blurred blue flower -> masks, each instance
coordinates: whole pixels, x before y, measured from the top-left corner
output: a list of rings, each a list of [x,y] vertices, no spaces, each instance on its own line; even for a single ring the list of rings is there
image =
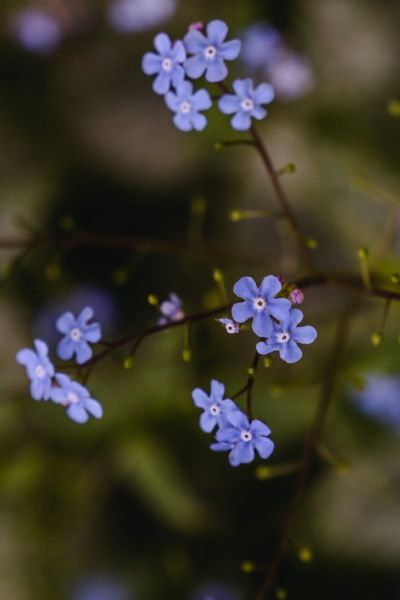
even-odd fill
[[[311,326],[307,326],[297,327],[303,318],[303,313],[298,309],[291,309],[289,315],[282,320],[279,324],[273,322],[273,330],[266,341],[257,343],[256,348],[259,354],[265,355],[278,350],[281,359],[288,363],[294,363],[300,360],[302,356],[302,351],[297,344],[310,344],[316,340],[317,332],[315,328]]]
[[[240,53],[241,43],[239,40],[224,41],[228,32],[228,28],[225,22],[218,20],[212,20],[206,27],[206,36],[198,30],[189,31],[184,38],[185,47],[188,53],[194,55],[186,60],[185,65],[186,72],[189,77],[195,79],[200,77],[205,73],[206,80],[210,82],[220,82],[226,78],[228,71],[224,61],[236,59]]]
[[[69,417],[77,423],[81,424],[87,422],[90,415],[98,419],[103,416],[103,411],[102,407],[98,401],[91,398],[88,390],[80,384],[70,379],[67,375],[61,374],[56,374],[56,381],[58,385],[52,388],[51,393],[51,399],[56,403],[64,406]]]
[[[137,596],[127,589],[127,587],[117,580],[103,575],[98,576],[94,576],[82,582],[76,589],[72,596],[72,600],[133,600]]]
[[[240,325],[231,319],[227,318],[218,318],[217,321],[222,324],[225,328],[226,332],[229,334],[238,334],[240,329]]]
[[[116,0],[110,4],[108,12],[108,18],[112,26],[118,31],[123,33],[146,30],[160,24],[170,18],[176,10],[176,0]]]
[[[169,295],[169,299],[165,300],[160,304],[159,309],[162,316],[159,318],[158,323],[160,325],[164,325],[171,322],[175,321],[179,321],[185,316],[182,307],[182,301],[176,293],[172,293]]]
[[[48,347],[46,343],[37,339],[34,343],[36,351],[28,348],[22,349],[17,353],[16,358],[17,362],[26,368],[26,372],[30,381],[30,391],[33,399],[38,400],[46,400],[50,399],[52,380],[55,371],[53,366],[48,357]]]
[[[311,65],[307,59],[290,51],[284,50],[277,56],[275,61],[270,64],[267,71],[270,80],[275,90],[277,96],[284,101],[290,101],[301,97],[311,92],[314,86],[314,74]]]
[[[172,44],[169,36],[164,33],[159,33],[154,40],[154,44],[158,54],[151,52],[146,53],[143,57],[142,62],[142,68],[145,74],[150,75],[157,75],[152,86],[154,91],[160,95],[164,95],[170,90],[171,86],[177,87],[183,82],[185,73],[182,64],[185,60],[186,56],[186,52],[182,42],[179,40]]]
[[[252,326],[254,333],[261,337],[268,337],[273,330],[273,322],[271,316],[278,320],[285,320],[288,316],[291,305],[288,299],[275,297],[280,292],[282,285],[278,278],[272,275],[268,275],[263,280],[260,287],[258,288],[253,278],[247,276],[240,279],[234,285],[233,290],[236,295],[244,299],[244,302],[234,304],[232,308],[232,315],[234,320],[239,323],[243,323],[249,319],[253,319]]]
[[[353,404],[364,413],[380,422],[389,426],[398,433],[400,433],[400,375],[389,375],[374,373],[369,375],[365,379],[365,385],[362,390],[352,391]]]
[[[254,88],[253,81],[249,78],[244,79],[236,79],[233,83],[233,88],[236,94],[224,94],[219,100],[218,105],[220,110],[225,114],[235,114],[231,120],[231,124],[234,129],[241,131],[248,130],[251,126],[251,118],[258,120],[262,119],[267,115],[267,111],[260,105],[271,103],[275,96],[273,88],[270,84],[263,83]]]
[[[65,335],[59,342],[57,348],[57,355],[63,360],[70,360],[75,353],[77,364],[84,364],[92,357],[93,352],[88,343],[97,343],[101,338],[101,329],[99,323],[87,323],[93,316],[94,312],[92,308],[86,306],[76,319],[71,312],[66,312],[57,319],[56,324],[57,330]]]
[[[201,131],[207,126],[207,118],[199,112],[210,108],[212,104],[209,93],[205,90],[201,89],[193,93],[193,86],[191,82],[186,81],[177,87],[176,93],[170,92],[165,96],[165,101],[169,109],[176,113],[173,119],[175,126],[182,131],[188,132],[192,130]]]
[[[281,36],[279,32],[270,25],[266,23],[255,23],[244,30],[242,34],[242,42],[241,59],[248,69],[259,70],[265,69],[266,65],[274,61],[281,43]]]
[[[240,600],[240,596],[237,590],[232,587],[231,586],[221,582],[211,582],[201,586],[191,595],[190,600]]]
[[[224,399],[225,388],[223,384],[215,380],[211,380],[211,391],[209,396],[202,389],[198,388],[194,389],[192,393],[192,398],[195,405],[204,411],[200,417],[200,428],[207,433],[211,432],[215,427],[225,424],[227,412],[239,410],[236,404],[230,399]]]
[[[239,410],[226,412],[226,423],[217,431],[216,436],[217,442],[210,446],[213,451],[229,451],[229,461],[231,466],[235,467],[241,464],[246,464],[252,462],[255,458],[255,451],[257,451],[261,458],[266,459],[271,455],[274,449],[274,444],[268,436],[271,432],[269,428],[262,422],[256,419],[250,422],[247,416]]]
[[[28,8],[16,14],[13,19],[12,24],[12,31],[17,42],[26,49],[37,54],[44,54],[51,53],[58,45],[62,37],[61,27],[57,20],[44,10],[37,8]]]

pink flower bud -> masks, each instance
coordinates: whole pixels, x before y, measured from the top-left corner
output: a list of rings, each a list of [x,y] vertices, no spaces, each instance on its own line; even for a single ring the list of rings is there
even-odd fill
[[[200,21],[196,22],[195,22],[189,25],[188,31],[202,31],[204,28],[204,23]]]
[[[304,293],[298,288],[294,288],[290,293],[290,300],[291,300],[293,304],[302,304],[304,300]]]

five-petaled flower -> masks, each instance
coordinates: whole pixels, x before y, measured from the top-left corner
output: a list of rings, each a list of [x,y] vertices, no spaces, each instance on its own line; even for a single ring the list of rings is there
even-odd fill
[[[93,352],[88,343],[97,343],[101,338],[101,329],[99,323],[87,323],[94,315],[92,308],[86,306],[77,318],[70,312],[65,313],[59,317],[56,323],[57,330],[65,335],[59,342],[57,348],[57,354],[63,360],[70,360],[75,352],[77,364],[82,364],[86,362],[92,357]]]
[[[158,75],[153,82],[153,90],[160,95],[164,95],[171,89],[171,83],[175,88],[184,81],[184,69],[182,65],[186,58],[186,52],[183,43],[179,40],[172,44],[170,38],[164,33],[159,33],[154,40],[154,44],[158,54],[151,52],[146,53],[143,57],[142,62],[142,68],[145,74],[150,75]]]
[[[260,287],[258,288],[253,278],[246,276],[238,280],[234,286],[233,290],[236,295],[245,300],[232,306],[232,317],[237,323],[242,323],[251,318],[253,319],[252,326],[254,333],[261,337],[267,337],[273,332],[273,322],[272,317],[278,320],[285,320],[288,316],[291,305],[288,299],[284,298],[276,298],[282,287],[278,278],[272,275],[268,275],[263,280]]]
[[[169,109],[176,113],[173,118],[174,123],[178,129],[184,132],[194,130],[201,131],[206,127],[207,118],[199,112],[211,108],[212,102],[209,94],[204,88],[193,93],[193,86],[191,82],[185,81],[176,87],[176,93],[170,92],[165,96],[165,101]]]
[[[46,343],[40,340],[34,340],[36,351],[28,348],[22,349],[17,353],[16,358],[17,362],[25,367],[28,376],[30,380],[30,391],[33,399],[38,400],[49,400],[51,391],[52,379],[55,371],[54,367],[48,357],[48,347]]]
[[[192,398],[195,405],[204,411],[200,417],[200,428],[207,433],[211,432],[216,426],[220,427],[226,423],[226,418],[228,413],[239,410],[236,404],[231,399],[224,399],[225,388],[223,384],[215,380],[211,380],[211,391],[209,396],[202,389],[198,388],[194,389],[192,393]]]
[[[235,467],[239,465],[252,462],[255,458],[255,451],[257,451],[261,458],[266,459],[271,455],[274,449],[274,444],[268,436],[272,432],[264,423],[256,419],[250,422],[247,416],[239,410],[226,413],[226,423],[216,433],[216,442],[211,445],[211,449],[215,451],[229,451],[229,461],[231,466]]]
[[[88,390],[80,384],[70,379],[67,375],[57,373],[55,378],[58,385],[53,387],[51,393],[51,399],[56,403],[66,407],[66,411],[69,417],[77,423],[84,423],[88,421],[90,415],[98,419],[103,416],[103,411],[102,407],[98,401],[91,398]]]
[[[300,360],[302,356],[302,351],[297,344],[311,344],[317,338],[317,332],[315,328],[311,326],[305,326],[297,327],[303,318],[303,313],[298,309],[292,309],[287,317],[281,320],[280,324],[274,323],[272,332],[265,341],[257,343],[256,348],[259,354],[265,355],[275,351],[279,351],[281,359],[288,363],[294,363]]]
[[[227,318],[218,318],[217,321],[222,324],[225,328],[226,332],[229,334],[238,334],[240,329],[240,327],[238,323],[231,319]]]
[[[197,30],[193,30],[186,34],[184,38],[184,42],[187,52],[193,55],[185,61],[185,67],[186,73],[191,79],[196,79],[200,77],[205,73],[206,80],[210,82],[220,82],[226,78],[228,71],[224,61],[236,59],[240,52],[241,46],[241,42],[238,40],[225,41],[228,31],[226,23],[220,20],[214,20],[209,22],[206,28],[206,35]]]
[[[184,318],[184,312],[182,308],[182,301],[176,293],[172,293],[169,295],[169,299],[165,300],[160,304],[159,309],[162,316],[159,318],[158,323],[160,325],[164,325],[173,321],[178,321]]]
[[[233,88],[236,94],[225,94],[219,99],[218,106],[222,113],[230,115],[234,114],[231,123],[232,127],[236,130],[243,131],[248,130],[251,126],[251,119],[262,120],[268,113],[261,105],[270,103],[274,98],[275,94],[271,85],[266,83],[261,83],[255,89],[251,79],[247,78],[245,79],[236,79],[233,83]]]

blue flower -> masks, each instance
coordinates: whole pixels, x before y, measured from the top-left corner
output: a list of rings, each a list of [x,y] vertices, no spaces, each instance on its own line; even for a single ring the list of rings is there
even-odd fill
[[[236,79],[233,83],[233,88],[236,94],[225,94],[219,99],[218,106],[222,113],[229,115],[234,114],[231,123],[232,127],[236,130],[243,131],[248,130],[251,126],[251,118],[258,120],[263,119],[267,114],[267,112],[261,105],[270,103],[274,98],[275,94],[271,85],[266,83],[261,83],[255,89],[251,79]]]
[[[145,74],[150,75],[157,75],[153,83],[153,90],[160,95],[164,95],[171,89],[171,83],[175,88],[183,82],[185,73],[182,64],[185,60],[186,56],[186,52],[182,41],[176,41],[173,45],[167,34],[161,33],[154,38],[154,44],[158,54],[151,52],[146,53],[143,57],[142,62],[142,68]]]
[[[315,328],[311,326],[307,326],[297,327],[303,318],[303,313],[298,309],[292,309],[287,317],[281,320],[280,324],[273,323],[273,330],[265,342],[259,342],[256,347],[258,353],[264,355],[275,351],[279,351],[281,359],[288,363],[294,363],[300,360],[302,356],[302,351],[297,344],[310,344],[316,340],[317,332]]]
[[[174,293],[169,294],[169,299],[162,302],[159,307],[160,312],[163,316],[159,318],[158,323],[160,325],[164,325],[170,322],[174,321],[178,321],[184,318],[184,313],[182,307],[182,300]]]
[[[264,69],[270,62],[274,60],[281,44],[281,34],[267,23],[259,22],[247,27],[242,34],[242,44],[241,59],[248,69],[259,70]]]
[[[16,14],[13,23],[13,32],[16,39],[25,49],[37,54],[48,54],[55,50],[62,38],[62,33],[60,25],[57,20],[45,11],[38,8],[28,8]]]
[[[200,417],[200,427],[204,432],[209,433],[217,426],[223,426],[226,422],[226,417],[229,412],[239,410],[236,404],[230,399],[224,399],[224,395],[225,389],[223,384],[215,380],[211,380],[211,392],[208,396],[202,389],[198,388],[194,389],[192,393],[192,398],[195,405],[199,408],[203,409],[204,411]]]
[[[231,319],[227,318],[218,318],[217,321],[222,324],[225,328],[226,332],[229,334],[238,334],[240,329],[240,325]]]
[[[244,302],[234,304],[232,308],[232,315],[234,320],[240,324],[251,318],[253,319],[252,328],[255,334],[261,337],[267,337],[273,332],[273,322],[271,316],[278,320],[285,320],[288,316],[291,305],[288,299],[275,297],[281,291],[281,284],[278,278],[272,275],[269,275],[264,278],[260,287],[258,288],[253,278],[249,277],[243,277],[235,283],[233,290],[236,295],[244,299]]]
[[[48,347],[46,343],[40,340],[35,340],[34,344],[37,351],[26,348],[19,351],[16,356],[17,362],[25,367],[28,377],[31,381],[30,386],[30,391],[33,399],[38,400],[46,400],[50,399],[52,381],[55,371],[53,366],[48,357]]]
[[[109,5],[108,17],[111,24],[116,30],[124,33],[149,29],[170,18],[176,9],[176,0],[115,0]]]
[[[215,451],[229,451],[229,461],[232,467],[252,462],[255,458],[255,451],[257,451],[261,458],[266,459],[271,455],[274,449],[274,444],[268,436],[271,432],[269,428],[262,422],[256,419],[250,422],[246,415],[242,412],[238,410],[226,413],[226,425],[220,428],[216,435],[217,442],[211,445],[211,449]]]
[[[169,109],[177,114],[172,118],[176,127],[182,131],[190,131],[194,129],[198,131],[202,131],[206,127],[207,121],[206,117],[199,112],[211,108],[212,102],[209,93],[203,89],[193,93],[193,87],[192,83],[186,81],[177,86],[176,93],[170,92],[165,96],[165,101]]]
[[[90,415],[98,419],[103,416],[103,411],[102,407],[98,401],[91,398],[89,392],[85,387],[70,379],[67,375],[61,374],[57,374],[56,379],[58,386],[53,388],[51,394],[51,399],[56,403],[64,406],[69,417],[77,423],[84,423],[88,421]]]
[[[57,354],[63,360],[70,360],[75,352],[76,358],[78,364],[82,364],[88,361],[94,353],[88,343],[97,343],[101,338],[101,329],[99,323],[87,323],[93,316],[93,310],[89,307],[85,307],[77,318],[70,312],[64,313],[56,322],[56,326],[57,330],[66,335],[59,342],[57,348]]]
[[[352,397],[355,405],[363,412],[370,417],[392,428],[396,433],[400,434],[400,377],[397,375],[388,375],[376,373],[367,375],[364,389],[352,392]]]
[[[226,78],[228,71],[224,61],[236,59],[240,53],[241,45],[240,40],[224,41],[228,32],[227,24],[220,20],[213,20],[206,27],[207,36],[197,30],[191,31],[185,35],[184,41],[187,52],[194,55],[186,60],[185,65],[186,74],[191,78],[196,79],[200,77],[205,73],[206,80],[210,82],[220,82]]]

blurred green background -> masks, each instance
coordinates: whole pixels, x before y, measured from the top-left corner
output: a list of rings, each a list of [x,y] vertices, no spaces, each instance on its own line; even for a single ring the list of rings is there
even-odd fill
[[[218,306],[222,301],[212,276],[215,268],[223,269],[229,290],[238,277],[247,274],[259,279],[268,272],[294,279],[300,275],[290,234],[281,223],[268,219],[230,220],[231,211],[276,209],[275,199],[259,159],[250,148],[213,149],[216,141],[243,137],[230,130],[228,119],[213,108],[204,134],[183,134],[173,127],[170,114],[139,65],[158,30],[180,38],[192,21],[222,18],[228,22],[232,36],[241,36],[253,23],[267,22],[280,32],[286,48],[305,57],[313,76],[307,92],[291,99],[277,98],[260,130],[278,168],[293,162],[297,170],[283,181],[306,234],[319,242],[314,254],[321,269],[358,273],[357,248],[369,247],[372,267],[384,284],[399,267],[398,212],[400,125],[393,102],[399,95],[400,4],[394,0],[245,0],[136,1],[126,32],[111,14],[111,2],[82,0],[2,1],[0,9],[0,238],[11,240],[43,235],[43,241],[28,250],[1,248],[0,327],[0,598],[10,600],[177,600],[247,600],[255,597],[278,540],[283,514],[293,490],[294,476],[263,480],[257,477],[257,463],[232,470],[225,457],[207,449],[212,438],[201,432],[191,396],[192,387],[208,388],[211,377],[224,382],[230,395],[244,384],[254,351],[253,335],[229,336],[212,320],[192,328],[192,362],[182,362],[183,331],[179,328],[144,341],[130,370],[123,368],[125,353],[118,353],[93,371],[88,387],[104,406],[104,419],[77,427],[54,404],[31,401],[24,372],[15,362],[15,352],[39,335],[55,346],[54,319],[66,308],[92,304],[109,340],[157,322],[157,311],[146,303],[151,292],[163,299],[172,291],[182,297],[186,314]],[[394,599],[400,596],[400,486],[399,437],[395,430],[363,415],[350,400],[351,390],[368,372],[399,373],[398,308],[392,306],[383,345],[374,349],[369,336],[379,327],[384,302],[374,299],[361,301],[353,321],[326,434],[326,446],[349,466],[346,470],[320,464],[313,473],[288,557],[279,579],[278,598]],[[276,449],[268,465],[298,459],[318,398],[323,370],[338,317],[349,293],[342,289],[306,289],[305,320],[319,329],[319,337],[296,366],[278,362],[260,371],[255,384],[254,411],[270,425]],[[34,7],[53,19],[47,47],[40,47],[41,29],[21,23],[21,15]],[[65,243],[84,232],[113,238],[114,243]],[[229,67],[234,76],[244,76],[249,71],[239,61]],[[303,547],[312,551],[312,561],[301,561]],[[244,560],[257,566],[251,573],[242,572]],[[134,237],[132,248],[114,241]]]

